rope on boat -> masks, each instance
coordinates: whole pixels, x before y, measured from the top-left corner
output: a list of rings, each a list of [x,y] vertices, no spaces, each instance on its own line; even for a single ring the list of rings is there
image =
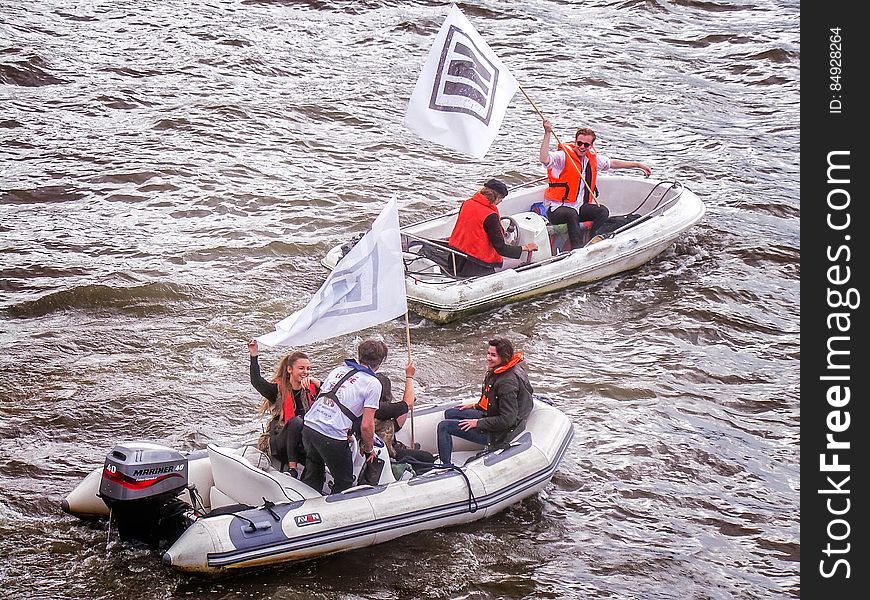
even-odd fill
[[[198,489],[195,484],[191,484],[187,487],[192,507],[194,508],[194,513],[198,518],[206,514],[207,514],[204,503]],[[197,505],[199,506],[199,510],[197,509]]]
[[[401,461],[410,465],[421,465],[433,469],[451,470],[459,473],[463,478],[467,487],[469,496],[468,503],[469,513],[475,513],[479,508],[477,500],[474,496],[471,484],[469,478],[462,468],[452,463],[448,464],[437,464],[419,460],[409,456],[407,456]]]
[[[637,212],[660,186],[669,184],[669,190],[666,190],[649,212],[655,211],[667,195],[667,191],[677,188],[679,184],[675,181],[671,182],[660,181],[655,185],[637,207],[628,213],[629,214]]]

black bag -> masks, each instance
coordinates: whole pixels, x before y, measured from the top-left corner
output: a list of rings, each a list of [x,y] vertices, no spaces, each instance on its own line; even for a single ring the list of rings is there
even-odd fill
[[[372,461],[366,461],[363,465],[358,476],[357,485],[368,485],[375,486],[379,484],[380,478],[386,462],[375,455]]]
[[[285,425],[277,419],[272,419],[269,423],[267,428],[268,438],[269,454],[279,460],[282,465],[288,462],[288,455],[286,429]]]

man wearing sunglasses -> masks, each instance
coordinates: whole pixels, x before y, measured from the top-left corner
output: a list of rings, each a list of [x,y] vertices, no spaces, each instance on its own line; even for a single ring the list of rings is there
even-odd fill
[[[574,143],[559,144],[558,150],[551,153],[549,149],[552,124],[546,118],[543,122],[544,133],[540,151],[540,161],[547,169],[549,186],[545,192],[545,205],[549,221],[554,224],[567,224],[570,243],[573,249],[582,247],[585,242],[583,232],[587,232],[586,240],[591,238],[609,216],[609,210],[597,201],[596,179],[599,171],[628,168],[640,168],[648,177],[652,170],[644,163],[611,158],[597,152],[593,147],[596,137],[592,129],[582,128],[577,130]]]

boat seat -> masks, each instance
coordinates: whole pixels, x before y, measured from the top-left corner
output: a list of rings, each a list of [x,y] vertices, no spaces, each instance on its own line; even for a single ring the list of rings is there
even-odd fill
[[[210,493],[211,509],[232,503],[253,506],[262,506],[264,499],[275,503],[290,502],[319,497],[317,492],[297,479],[274,468],[269,458],[256,448],[248,447],[236,449],[209,444],[207,449],[214,479],[214,488]]]
[[[457,258],[452,250],[446,240],[429,240],[421,245],[420,254],[429,259],[438,265],[444,273],[452,276],[456,276],[456,271],[454,268],[455,259]]]
[[[547,222],[547,230],[550,241],[551,253],[554,256],[558,254],[570,251],[572,248],[568,235],[568,229],[567,224],[563,223],[559,224],[553,224],[549,222],[543,202],[537,202],[531,205],[530,211],[542,216]],[[594,221],[581,221],[580,228],[585,232],[590,232]]]
[[[551,252],[554,256],[558,254],[568,252],[573,249],[569,238],[567,224],[547,224],[547,230],[549,235],[551,247]],[[586,238],[590,237],[588,236],[594,221],[583,221],[578,223]]]
[[[213,511],[220,508],[228,506],[235,506],[239,504],[232,498],[220,491],[216,486],[211,486],[209,493],[209,510]]]

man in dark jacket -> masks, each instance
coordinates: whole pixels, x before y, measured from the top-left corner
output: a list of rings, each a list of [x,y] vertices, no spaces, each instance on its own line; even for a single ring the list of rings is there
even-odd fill
[[[521,353],[515,353],[512,344],[506,338],[496,338],[488,342],[487,359],[488,369],[483,382],[480,401],[476,404],[486,413],[484,417],[463,419],[445,419],[438,424],[437,437],[439,458],[443,464],[450,464],[453,446],[453,435],[482,445],[498,445],[509,441],[508,436],[524,423],[533,408],[532,389],[525,371],[520,364],[523,358]]]

